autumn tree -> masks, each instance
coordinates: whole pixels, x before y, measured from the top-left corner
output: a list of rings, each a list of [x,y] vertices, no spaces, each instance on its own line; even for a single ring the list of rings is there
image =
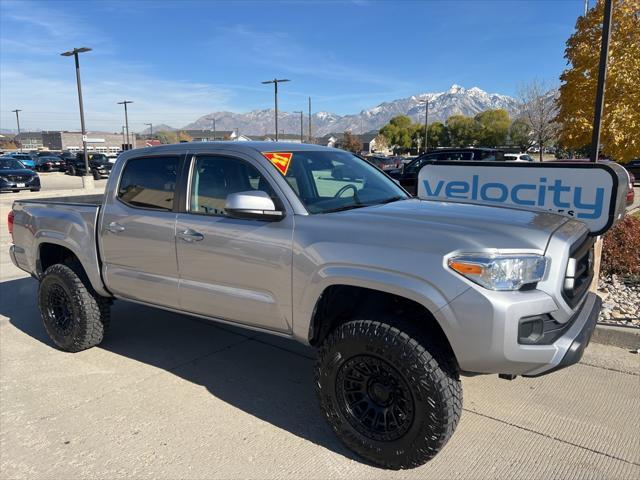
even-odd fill
[[[487,110],[479,113],[473,118],[477,123],[477,139],[480,145],[488,147],[494,147],[505,144],[508,135],[511,122],[507,111],[503,109],[497,109],[493,110]]]
[[[180,131],[177,136],[178,140],[180,143],[189,142],[193,141],[193,138],[185,131]]]
[[[362,150],[362,144],[359,139],[359,138],[354,135],[349,131],[345,131],[343,138],[341,142],[341,148],[350,152],[357,153]]]
[[[374,138],[375,150],[376,151],[385,151],[389,148],[389,144],[387,139],[384,135],[380,134],[379,134]]]
[[[536,80],[519,87],[517,97],[520,118],[526,122],[529,126],[533,140],[539,148],[539,160],[543,161],[543,151],[544,147],[552,145],[557,139],[559,126],[556,120],[557,112],[558,112],[554,94],[554,90],[543,82]]]
[[[613,12],[609,58],[601,133],[602,153],[618,160],[626,161],[640,156],[640,0],[613,0]],[[604,1],[598,0],[597,5],[577,20],[575,33],[567,40],[565,54],[569,67],[560,75],[561,84],[557,119],[561,126],[560,137],[563,146],[576,149],[591,143],[598,70]]]
[[[163,144],[169,144],[178,143],[178,136],[176,132],[170,131],[160,131],[155,133],[155,135],[159,141]]]

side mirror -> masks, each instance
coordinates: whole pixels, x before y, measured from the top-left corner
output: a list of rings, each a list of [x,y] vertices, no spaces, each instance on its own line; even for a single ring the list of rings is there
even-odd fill
[[[262,191],[246,191],[229,194],[226,198],[225,207],[226,214],[233,218],[250,219],[258,219],[276,221],[284,217],[284,213],[276,209],[274,202],[266,192]]]

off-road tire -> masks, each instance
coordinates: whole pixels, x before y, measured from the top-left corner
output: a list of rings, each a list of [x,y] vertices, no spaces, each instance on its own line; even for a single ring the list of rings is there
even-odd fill
[[[315,369],[316,390],[322,411],[334,432],[347,447],[371,463],[385,468],[398,469],[418,467],[431,459],[444,447],[456,428],[462,410],[462,387],[453,355],[407,322],[355,320],[340,325],[328,336],[319,348]],[[408,393],[403,408],[413,414],[399,415],[400,421],[390,422],[388,429],[380,434],[364,426],[357,418],[357,410],[365,410],[365,421],[375,415],[374,427],[378,427],[380,416],[384,424],[391,415],[388,409],[384,414],[367,414],[379,407],[377,403],[370,407],[362,407],[362,402],[349,403],[349,398],[365,397],[364,388],[354,388],[351,379],[361,374],[363,370],[351,369],[358,366],[362,369],[379,372],[387,370],[392,373],[384,378],[400,375],[387,391],[399,392],[394,402]],[[365,402],[378,397],[375,391]],[[362,366],[362,361],[371,364]]]
[[[90,285],[81,267],[76,263],[66,264],[56,264],[48,267],[41,279],[38,294],[38,302],[45,329],[52,340],[60,349],[71,352],[78,352],[99,344],[103,339],[110,323],[110,300],[97,294]]]

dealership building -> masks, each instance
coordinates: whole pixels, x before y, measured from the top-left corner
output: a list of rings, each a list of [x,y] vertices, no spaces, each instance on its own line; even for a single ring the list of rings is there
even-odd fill
[[[81,132],[60,131],[42,131],[42,143],[44,148],[51,150],[61,150],[78,151],[83,149],[82,135]],[[87,151],[96,153],[113,154],[120,152],[123,148],[124,143],[122,135],[117,133],[97,132],[87,132]],[[136,148],[136,141],[135,134],[131,133],[130,140],[132,144],[132,148]]]

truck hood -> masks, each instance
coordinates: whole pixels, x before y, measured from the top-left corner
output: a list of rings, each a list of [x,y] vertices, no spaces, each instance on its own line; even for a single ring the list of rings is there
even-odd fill
[[[386,204],[345,211],[334,214],[355,227],[365,230],[376,230],[392,244],[408,247],[415,242],[417,236],[421,241],[443,252],[460,249],[508,248],[545,250],[551,234],[569,219],[557,214],[512,208],[475,205],[460,203],[409,199]]]

